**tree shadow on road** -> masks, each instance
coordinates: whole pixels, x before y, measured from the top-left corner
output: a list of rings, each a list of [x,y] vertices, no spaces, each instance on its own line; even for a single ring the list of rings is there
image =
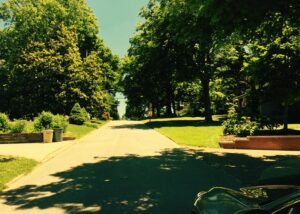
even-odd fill
[[[192,150],[175,149],[162,152],[159,156],[141,157],[137,156],[115,157],[93,163],[84,164],[67,171],[65,171],[52,175],[61,179],[58,182],[40,186],[25,186],[5,192],[0,196],[5,199],[7,204],[16,205],[23,210],[36,207],[42,209],[57,207],[61,208],[68,213],[105,213],[109,214],[116,213],[124,214],[141,213],[189,213],[197,192],[206,190],[215,186],[222,186],[234,188],[256,184],[265,170],[270,169],[284,171],[290,171],[290,166],[283,164],[288,161],[299,166],[300,158],[295,156],[279,156],[260,158],[256,158],[240,154],[215,154]]]

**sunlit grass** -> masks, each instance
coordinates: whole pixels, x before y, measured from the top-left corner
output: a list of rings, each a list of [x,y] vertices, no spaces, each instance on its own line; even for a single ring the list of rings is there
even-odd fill
[[[300,130],[300,124],[289,124],[288,127],[289,129],[293,129]]]
[[[37,162],[31,159],[19,158],[4,156],[0,156],[0,191],[4,189],[6,184],[13,179],[18,176],[22,174],[30,172],[37,164]]]
[[[204,121],[204,118],[198,117],[184,117],[180,118],[156,119],[148,120],[144,120],[145,124],[153,128],[162,134],[168,137],[177,143],[191,146],[195,146],[213,148],[219,148],[218,142],[219,136],[222,135],[222,129],[221,122],[219,122],[217,118],[213,118],[217,122],[208,123]]]
[[[79,139],[85,136],[91,132],[101,127],[102,126],[108,122],[104,121],[97,120],[95,123],[92,123],[96,126],[94,127],[93,127],[85,125],[79,125],[69,124],[67,128],[67,134],[76,137],[78,139]]]

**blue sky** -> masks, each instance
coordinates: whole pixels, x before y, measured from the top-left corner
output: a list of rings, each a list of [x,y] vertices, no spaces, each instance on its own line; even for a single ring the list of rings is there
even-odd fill
[[[134,33],[137,22],[138,23],[139,19],[138,15],[140,10],[143,6],[147,4],[148,0],[87,0],[88,4],[93,10],[98,19],[99,24],[100,28],[100,35],[108,46],[113,52],[115,54],[122,56],[126,54],[129,47],[129,40],[130,36]],[[125,115],[126,104],[123,95],[118,93],[117,97],[120,103],[118,109],[120,116]]]
[[[100,35],[104,40],[106,44],[110,47],[115,54],[122,56],[126,54],[129,46],[129,40],[130,36],[134,33],[135,27],[139,20],[138,14],[142,6],[147,4],[148,0],[87,0],[88,4],[94,11],[98,19],[100,27]]]

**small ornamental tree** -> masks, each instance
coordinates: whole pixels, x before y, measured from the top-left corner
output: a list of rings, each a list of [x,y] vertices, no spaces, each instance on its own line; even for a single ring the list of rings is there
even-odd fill
[[[69,121],[71,124],[82,125],[88,120],[88,115],[86,111],[86,110],[81,108],[79,103],[76,103],[73,107],[71,111]]]

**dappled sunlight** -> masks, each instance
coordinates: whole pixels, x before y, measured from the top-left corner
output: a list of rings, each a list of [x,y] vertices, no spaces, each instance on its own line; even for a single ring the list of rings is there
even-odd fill
[[[244,186],[262,184],[260,178],[264,171],[273,167],[275,171],[278,164],[283,171],[285,167],[285,161],[300,162],[300,158],[295,156],[277,156],[261,158],[252,157],[242,154],[220,154],[206,153],[198,150],[186,149],[163,150],[160,155],[141,157],[133,155],[103,159],[95,163],[88,163],[51,175],[59,178],[57,182],[39,186],[35,185],[21,187],[4,192],[1,197],[10,205],[15,205],[22,210],[33,208],[45,209],[54,207],[62,209],[69,213],[182,213],[188,213],[192,205],[194,198],[199,191],[205,191],[215,186],[223,186],[237,189]],[[274,161],[263,161],[265,159]],[[289,166],[285,168],[289,171]]]

